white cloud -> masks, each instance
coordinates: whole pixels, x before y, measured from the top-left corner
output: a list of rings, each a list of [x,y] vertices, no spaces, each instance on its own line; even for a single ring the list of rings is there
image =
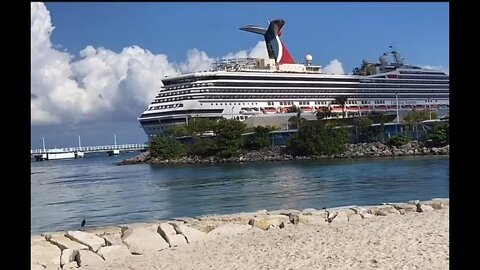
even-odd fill
[[[430,65],[418,65],[421,67],[425,69],[437,70],[445,72],[448,76],[449,74],[449,67],[446,67],[446,68],[442,66]]]
[[[331,60],[329,64],[323,68],[323,73],[328,74],[344,74],[344,70],[342,64],[339,60],[335,59],[333,60]]]
[[[187,60],[185,63],[181,63],[180,68],[180,69],[183,73],[187,72],[191,72],[208,70],[212,68],[212,64],[214,61],[214,59],[208,57],[206,53],[195,48],[195,49],[188,50],[187,55]]]
[[[238,52],[234,53],[229,53],[225,56],[221,58],[232,58],[268,58],[268,55],[265,41],[259,41],[256,45],[256,46],[252,48],[248,51],[249,50],[242,50]]]
[[[164,77],[176,74],[179,68],[182,73],[209,70],[216,58],[210,58],[206,53],[195,48],[187,51],[186,62],[177,64],[169,61],[167,55],[161,54],[154,54],[138,46],[130,46],[117,53],[106,48],[89,46],[79,52],[79,58],[75,59],[67,50],[60,45],[55,45],[50,41],[53,29],[49,11],[43,3],[31,2],[31,122],[32,126],[59,124],[67,124],[72,127],[80,123],[99,121],[135,120],[152,100],[162,85],[160,79]],[[268,57],[264,40],[260,41],[251,49],[228,54],[227,56],[240,57]]]
[[[136,46],[125,48],[119,53],[100,47],[88,46],[79,53],[80,59],[73,61],[73,56],[64,51],[60,51],[61,46],[51,44],[51,35],[54,28],[51,22],[50,14],[43,3],[31,3],[31,125],[59,124],[66,123],[73,124],[95,120],[120,119],[135,119],[151,101],[158,91],[161,84],[160,78],[177,73],[175,64],[169,62],[165,54],[153,54],[149,51]],[[208,69],[211,65],[212,60],[204,52],[193,49],[187,52],[187,63],[180,63],[183,72],[188,72]]]

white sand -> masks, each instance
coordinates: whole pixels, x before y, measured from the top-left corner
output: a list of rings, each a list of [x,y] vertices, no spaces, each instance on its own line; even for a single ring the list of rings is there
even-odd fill
[[[397,269],[449,269],[449,207],[444,209],[420,213],[408,213],[404,215],[375,216],[369,219],[333,223],[329,225],[290,224],[284,229],[278,228],[266,231],[252,230],[237,236],[224,237],[159,251],[153,254],[136,255],[123,262],[116,262],[105,269],[220,269],[224,270],[235,269]],[[94,269],[87,266],[81,269]]]

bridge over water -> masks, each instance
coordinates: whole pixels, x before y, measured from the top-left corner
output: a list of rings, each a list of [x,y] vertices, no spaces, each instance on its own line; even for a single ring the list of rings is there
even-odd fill
[[[147,149],[147,144],[123,144],[121,145],[110,145],[96,146],[74,147],[61,148],[43,149],[31,149],[31,155],[51,153],[61,153],[74,152],[93,153],[108,152],[116,150],[123,151],[139,151]]]

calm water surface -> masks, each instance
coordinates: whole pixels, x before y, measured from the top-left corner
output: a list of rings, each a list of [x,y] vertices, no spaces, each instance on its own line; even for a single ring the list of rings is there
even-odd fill
[[[339,161],[309,161],[208,165],[186,165],[166,167],[158,167],[147,165],[116,166],[116,162],[136,155],[138,153],[123,153],[114,157],[97,154],[86,155],[84,159],[72,160],[57,160],[31,163],[31,232],[35,233],[74,229],[78,229],[82,219],[86,218],[88,227],[140,222],[184,216],[194,216],[217,213],[222,214],[252,211],[263,209],[271,210],[285,208],[295,209],[333,207],[347,205],[364,205],[403,201],[414,199],[430,199],[436,197],[449,197],[449,158],[445,156],[412,157]]]

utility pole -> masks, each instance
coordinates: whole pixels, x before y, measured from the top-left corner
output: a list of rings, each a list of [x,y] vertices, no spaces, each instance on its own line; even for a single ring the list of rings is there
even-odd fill
[[[399,122],[399,112],[398,97],[398,93],[395,94],[396,100],[396,111],[397,121],[397,125]]]
[[[399,120],[399,110],[398,97],[398,93],[395,93],[396,105],[396,118],[397,122],[396,120],[395,131],[395,136],[399,135],[398,134],[398,126],[400,121]]]

